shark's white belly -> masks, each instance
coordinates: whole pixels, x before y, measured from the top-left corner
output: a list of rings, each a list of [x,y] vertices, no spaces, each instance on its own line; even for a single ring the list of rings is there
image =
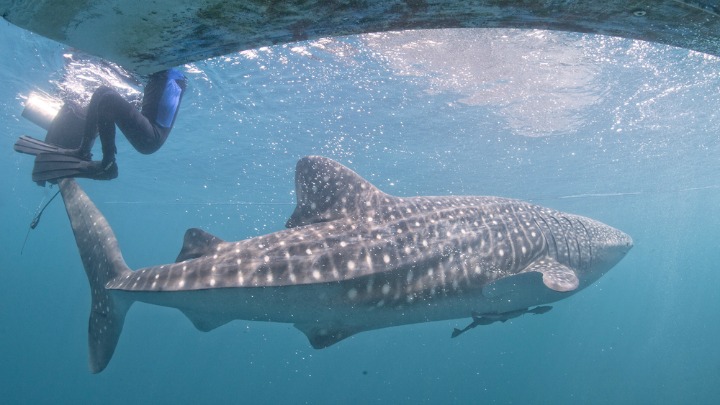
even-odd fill
[[[481,289],[452,294],[439,294],[433,297],[409,300],[387,304],[380,302],[355,302],[348,298],[348,288],[338,282],[312,285],[296,285],[273,287],[227,288],[187,291],[145,292],[115,291],[114,293],[135,301],[180,309],[201,330],[210,330],[234,320],[267,321],[302,325],[311,324],[349,327],[357,332],[407,324],[463,318],[470,318],[472,313],[487,314],[500,314],[557,301],[570,295],[541,287],[537,287],[541,294],[536,294],[532,286],[521,286],[516,291],[496,297],[486,297]]]

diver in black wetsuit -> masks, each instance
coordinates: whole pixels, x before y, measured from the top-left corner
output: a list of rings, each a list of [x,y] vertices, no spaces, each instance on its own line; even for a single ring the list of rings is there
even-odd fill
[[[85,132],[80,152],[88,156],[98,132],[102,146],[102,174],[112,178],[117,177],[117,165],[115,161],[116,148],[115,141],[115,125],[117,125],[134,148],[142,154],[151,154],[158,150],[165,142],[172,128],[178,112],[182,96],[186,88],[186,77],[176,69],[172,69],[152,74],[145,88],[140,112],[114,90],[104,86],[99,88],[94,92],[87,110]]]
[[[95,91],[87,108],[84,119],[72,108],[63,108],[51,125],[46,139],[47,143],[23,135],[15,144],[15,151],[37,155],[33,172],[33,180],[39,183],[69,177],[82,177],[103,180],[115,179],[119,173],[115,159],[116,150],[115,141],[115,125],[117,125],[134,148],[144,154],[150,154],[158,150],[165,142],[172,128],[178,113],[180,103],[186,87],[186,77],[177,69],[169,69],[151,75],[145,89],[140,112],[112,88],[102,86]],[[98,133],[102,145],[103,161],[91,161],[91,150]],[[81,134],[77,133],[78,121],[84,128]],[[65,145],[80,145],[70,149]]]

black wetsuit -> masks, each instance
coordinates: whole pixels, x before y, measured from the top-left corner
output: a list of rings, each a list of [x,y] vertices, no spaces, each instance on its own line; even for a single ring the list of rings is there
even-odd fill
[[[171,69],[152,74],[145,88],[142,104],[142,111],[138,110],[113,89],[104,86],[95,90],[88,107],[82,149],[83,154],[88,156],[98,132],[102,144],[103,166],[106,167],[114,162],[116,152],[115,139],[115,125],[117,125],[135,149],[144,154],[150,154],[158,150],[165,142],[173,126],[186,85],[186,77],[177,70]]]

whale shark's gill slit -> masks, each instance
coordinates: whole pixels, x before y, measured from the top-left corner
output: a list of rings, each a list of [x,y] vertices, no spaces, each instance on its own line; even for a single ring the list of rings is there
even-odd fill
[[[579,238],[577,236],[573,238],[577,251],[577,267],[581,269],[582,261],[582,256],[581,247],[579,242]],[[573,223],[570,219],[565,216],[560,217],[567,222],[571,231],[574,231],[574,227]],[[569,261],[568,265],[572,267],[572,255],[569,251]],[[568,249],[569,247],[569,243],[567,240],[570,238],[566,238],[566,243],[568,243]]]
[[[583,229],[585,233],[586,237],[586,244],[588,248],[589,252],[588,253],[588,268],[592,268],[593,260],[593,256],[592,241],[591,236],[587,228],[583,222],[583,221],[578,219],[577,221]]]
[[[514,224],[513,229],[508,229],[508,240],[511,252],[511,268],[515,269],[522,261],[522,247],[525,240],[518,240],[517,235],[521,234],[518,229],[520,224],[522,223],[522,219],[518,212],[513,208],[510,215],[514,216],[513,220]]]
[[[565,238],[562,226],[555,216],[551,214],[549,214],[550,221],[552,221],[552,225],[548,224],[549,229],[550,227],[550,232],[553,236],[553,242],[555,246],[555,260],[561,263],[565,262],[565,258],[561,258],[562,254],[560,250],[564,242],[565,246],[566,252],[570,252],[567,245],[567,238]],[[562,240],[558,241],[558,238],[562,238]]]
[[[559,220],[554,215],[550,215],[550,216],[556,225],[556,229],[559,234],[558,236],[562,238],[561,247],[563,242],[566,249],[565,254],[568,259],[561,259],[561,253],[558,248],[558,250],[556,250],[556,260],[561,263],[567,262],[569,264],[571,259],[570,258],[570,250],[568,242],[568,236],[564,230]],[[557,249],[557,244],[555,248]]]
[[[538,227],[539,231],[544,237],[547,243],[548,247],[548,256],[552,256],[552,252],[549,251],[551,245],[553,248],[555,253],[555,257],[558,258],[558,250],[556,241],[551,228],[547,222],[544,217],[538,214],[537,216],[545,225],[545,229],[547,229],[549,236],[549,238],[542,226],[541,227],[534,216],[533,220]],[[552,246],[550,243],[548,242],[552,242]]]

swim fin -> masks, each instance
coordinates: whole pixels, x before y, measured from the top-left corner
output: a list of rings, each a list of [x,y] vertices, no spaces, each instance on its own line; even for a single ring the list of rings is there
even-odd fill
[[[118,167],[114,160],[104,165],[101,161],[92,161],[88,159],[84,159],[73,153],[70,154],[62,152],[44,152],[36,155],[35,163],[32,174],[32,180],[35,182],[54,181],[62,178],[75,177],[79,177],[100,180],[110,180],[118,177]]]
[[[50,144],[29,136],[24,135],[19,137],[14,146],[14,150],[18,152],[37,156],[39,153],[57,153],[67,155],[78,155],[78,151],[75,150],[62,148],[58,146]]]

